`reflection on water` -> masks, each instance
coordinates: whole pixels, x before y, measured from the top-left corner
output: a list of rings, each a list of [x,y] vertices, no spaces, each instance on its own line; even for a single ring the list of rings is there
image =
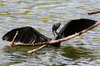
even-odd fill
[[[64,47],[63,50],[64,53],[61,54],[66,57],[71,58],[74,60],[78,59],[82,57],[88,58],[92,58],[92,55],[88,55],[92,52],[90,52],[84,48],[81,47],[77,48],[70,46],[66,46],[68,47]]]
[[[8,31],[14,28],[25,26],[31,26],[43,34],[51,38],[53,37],[51,30],[51,28],[54,23],[61,22],[62,24],[62,26],[61,27],[69,21],[73,19],[83,18],[87,18],[97,20],[99,20],[100,14],[90,15],[92,16],[87,15],[87,11],[88,12],[95,10],[100,10],[100,0],[0,0],[0,36],[1,37]],[[99,36],[100,38],[100,26],[99,26],[94,29],[90,31],[89,31],[81,36],[62,43],[61,47],[60,48],[48,47],[41,50],[35,53],[31,54],[29,54],[25,53],[29,50],[36,48],[37,47],[14,47],[12,48],[6,45],[10,44],[9,43],[5,41],[2,41],[1,38],[0,39],[0,66],[9,66],[7,65],[16,66],[38,66],[46,66],[50,65],[55,66],[59,65],[63,66],[68,65],[94,65],[99,66],[100,60],[100,44],[99,46],[100,41]],[[82,44],[82,45],[80,44],[81,42]]]

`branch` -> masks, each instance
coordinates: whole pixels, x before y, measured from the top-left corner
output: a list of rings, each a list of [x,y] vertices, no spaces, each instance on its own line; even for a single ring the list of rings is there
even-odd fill
[[[98,26],[99,24],[100,26],[100,21],[97,21],[99,22],[95,22],[97,23],[95,24],[90,27],[79,32],[74,34],[74,35],[69,36],[61,39],[56,40],[52,40],[49,42],[45,42],[45,44],[40,47],[39,48],[28,51],[28,53],[32,53],[37,51],[41,49],[50,44],[53,44],[59,42],[65,41],[75,37],[80,35],[90,30],[90,29],[94,29],[93,28]]]
[[[18,34],[18,31],[16,31],[16,33],[12,41],[11,42],[10,47],[12,47],[16,45],[14,43],[16,38]]]
[[[100,11],[96,11],[92,12],[87,13],[90,15],[100,13]]]
[[[48,42],[40,42],[40,43],[28,44],[15,44],[15,46],[39,46],[44,45],[50,43]]]
[[[28,51],[26,52],[28,53],[32,53],[37,51],[47,46],[48,45],[43,45],[38,48]]]

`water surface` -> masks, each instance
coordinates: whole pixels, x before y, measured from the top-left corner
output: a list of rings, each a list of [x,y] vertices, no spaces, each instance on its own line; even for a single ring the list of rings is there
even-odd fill
[[[12,48],[8,46],[9,44],[9,42],[1,40],[2,36],[8,31],[14,28],[26,26],[31,26],[43,34],[51,38],[53,37],[51,30],[51,28],[54,23],[61,22],[62,24],[62,25],[59,30],[61,29],[61,27],[69,21],[74,19],[85,18],[96,20],[100,20],[100,14],[91,15],[91,16],[87,14],[88,12],[100,10],[100,0],[0,0],[0,46],[0,66],[40,66],[67,66],[65,65],[73,66],[71,65],[75,66],[79,65],[84,66],[88,65],[93,66],[99,66],[100,62],[100,26],[96,27],[96,28],[91,30],[84,34],[79,37],[77,37],[62,43],[60,48],[48,47],[41,50],[37,52],[32,54],[28,54],[26,53],[27,51],[32,49],[36,47],[14,47]],[[79,45],[82,44],[84,45]]]

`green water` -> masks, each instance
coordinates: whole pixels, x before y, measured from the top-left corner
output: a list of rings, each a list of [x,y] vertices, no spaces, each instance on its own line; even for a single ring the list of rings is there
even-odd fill
[[[99,66],[100,62],[100,26],[97,27],[80,36],[67,41],[62,43],[60,48],[48,47],[45,48],[37,52],[32,54],[28,54],[26,53],[27,51],[32,49],[36,47],[14,47],[12,48],[8,46],[9,44],[9,42],[1,40],[2,36],[8,31],[14,28],[26,26],[31,26],[43,34],[51,38],[53,38],[53,36],[51,30],[53,24],[59,22],[63,23],[59,30],[63,27],[64,24],[73,19],[86,18],[95,20],[99,20],[100,14],[91,15],[91,16],[87,14],[88,12],[100,10],[100,0],[0,0],[0,66]],[[82,45],[79,44],[84,44]]]

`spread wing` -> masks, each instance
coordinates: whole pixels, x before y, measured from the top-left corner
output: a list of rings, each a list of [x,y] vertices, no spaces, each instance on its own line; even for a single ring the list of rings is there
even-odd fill
[[[68,23],[60,30],[59,34],[61,38],[66,37],[70,35],[74,34],[83,30],[86,29],[96,23],[98,21],[87,19],[75,19],[77,20],[73,20]]]
[[[43,35],[33,28],[31,27],[20,27],[22,28],[17,28],[10,31],[5,34],[2,38],[2,40],[12,41],[17,31],[18,31],[18,34],[15,39],[15,42],[28,43],[35,43],[47,41],[51,40],[51,39]]]

